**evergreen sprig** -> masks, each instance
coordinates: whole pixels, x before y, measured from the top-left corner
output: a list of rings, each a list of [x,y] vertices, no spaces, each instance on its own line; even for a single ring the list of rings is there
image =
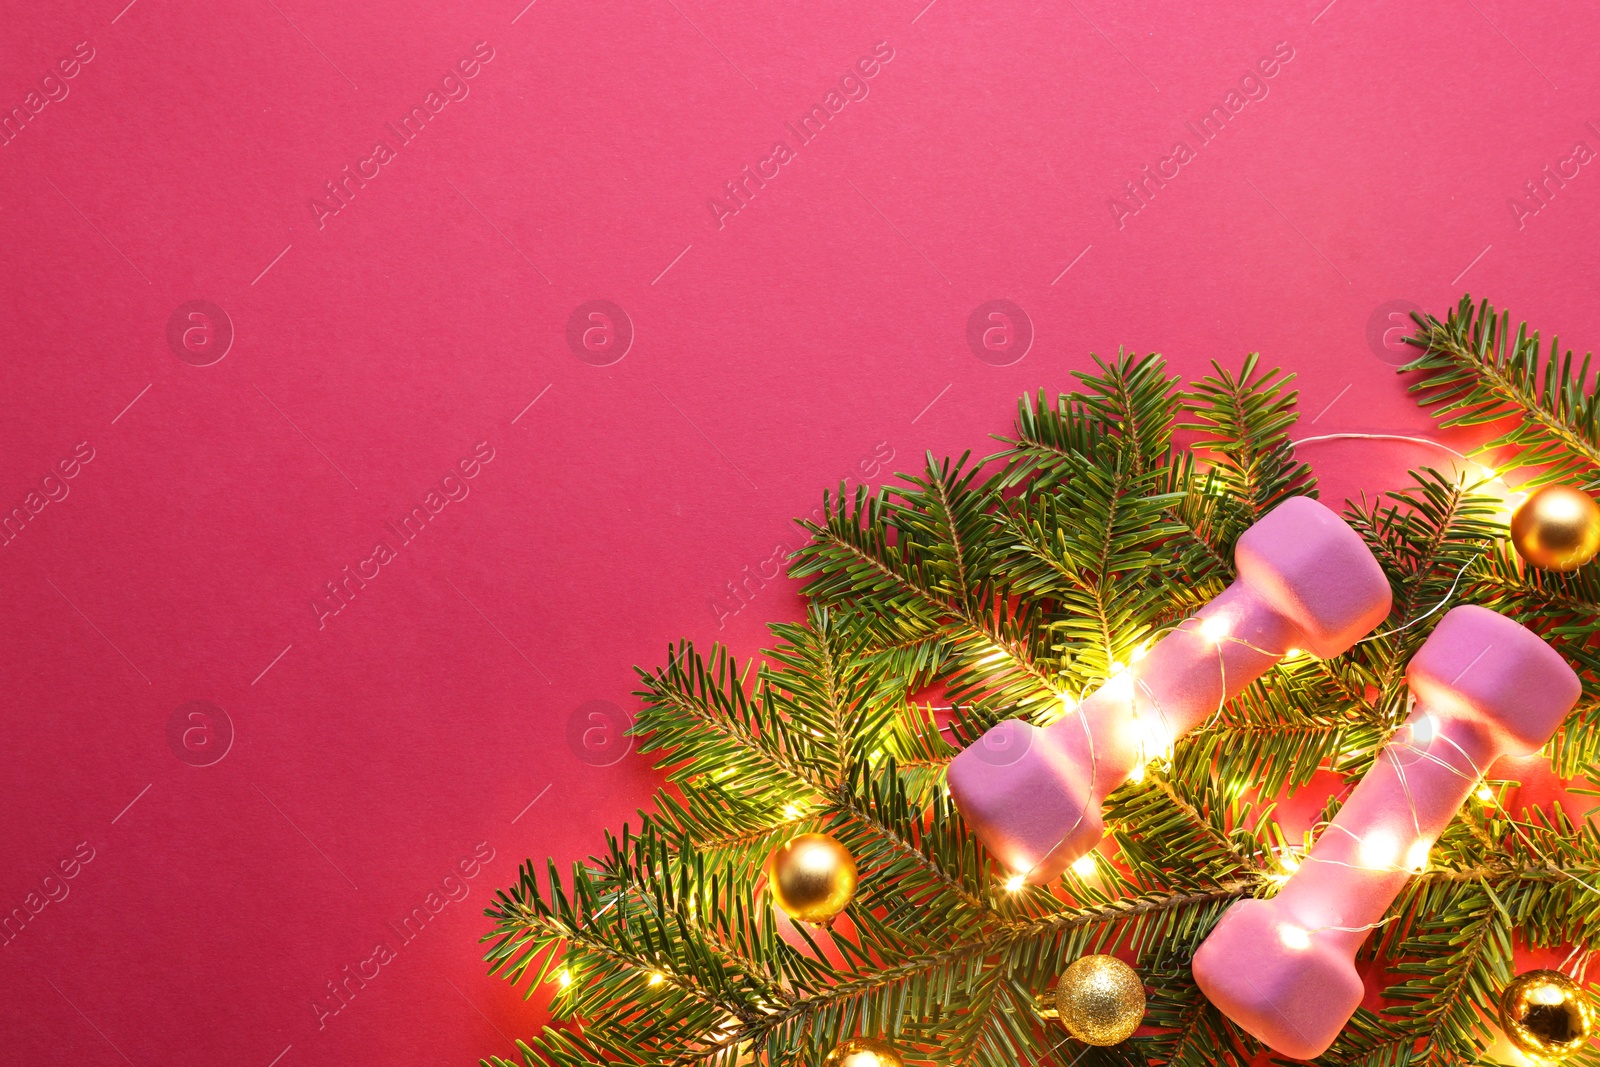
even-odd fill
[[[1420,470],[1412,487],[1351,505],[1345,516],[1378,557],[1393,587],[1396,607],[1377,635],[1336,659],[1289,658],[1178,743],[1169,763],[1114,791],[1105,804],[1109,843],[1052,885],[1013,889],[956,812],[942,783],[949,758],[985,727],[1010,715],[1046,724],[1233,579],[1232,545],[1250,524],[1290,494],[1316,494],[1311,469],[1295,455],[1292,376],[1262,369],[1256,355],[1182,389],[1159,357],[1118,353],[1059,396],[1022,397],[1014,436],[988,459],[937,460],[880,491],[831,494],[791,570],[811,601],[805,622],[773,626],[774,647],[750,664],[682,642],[643,681],[636,733],[667,779],[648,812],[570,874],[528,863],[490,907],[489,967],[528,992],[550,989],[554,1024],[518,1047],[527,1066],[815,1064],[846,1035],[886,1036],[914,1063],[1004,1067],[1019,1063],[1246,1067],[1264,1051],[1205,1001],[1188,972],[1193,952],[1232,901],[1276,892],[1286,837],[1274,804],[1329,769],[1354,782],[1402,717],[1405,663],[1449,604],[1483,602],[1547,632],[1584,676],[1587,697],[1551,750],[1564,771],[1592,767],[1600,756],[1600,654],[1591,647],[1600,578],[1590,567],[1563,578],[1525,571],[1505,546],[1498,502],[1462,478]],[[1559,811],[1518,819],[1473,800],[1363,950],[1390,975],[1384,1010],[1361,1010],[1324,1061],[1373,1067],[1480,1062],[1494,995],[1509,973],[1511,945],[1584,942],[1600,915],[1600,834]],[[1538,338],[1489,358],[1504,330],[1466,305],[1445,324],[1426,319],[1425,369],[1445,419],[1472,419],[1515,401],[1531,426],[1499,440],[1544,463],[1558,441],[1594,441],[1594,402],[1558,380],[1531,393]],[[1060,970],[1082,953],[1116,951],[1134,960],[1152,991],[1144,1033],[1112,1049],[1086,1049],[1050,1020],[1043,1001]],[[852,907],[827,931],[779,921],[762,888],[765,859],[781,841],[808,830],[832,834],[855,855],[862,879]]]
[[[1401,370],[1426,372],[1410,386],[1423,406],[1432,408],[1444,427],[1494,425],[1499,432],[1480,447],[1479,452],[1510,450],[1502,464],[1503,469],[1529,472],[1529,485],[1560,481],[1580,484],[1587,489],[1600,488],[1600,397],[1590,384],[1590,355],[1575,364],[1572,350],[1562,351],[1558,337],[1552,337],[1547,352],[1543,351],[1540,334],[1521,322],[1513,336],[1509,310],[1498,313],[1486,300],[1475,307],[1469,295],[1443,320],[1413,312],[1418,329],[1407,341],[1421,353]]]

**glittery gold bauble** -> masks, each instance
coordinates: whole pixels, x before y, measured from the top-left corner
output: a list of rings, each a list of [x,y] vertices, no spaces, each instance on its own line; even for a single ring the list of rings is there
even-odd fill
[[[868,1038],[857,1037],[848,1039],[834,1048],[824,1060],[824,1067],[903,1067],[903,1060],[895,1049],[886,1042]]]
[[[1536,490],[1515,510],[1510,523],[1511,539],[1519,555],[1532,566],[1553,571],[1571,571],[1587,563],[1600,551],[1600,506],[1586,493],[1566,486],[1550,485]]]
[[[1500,1017],[1503,1030],[1513,1045],[1532,1056],[1547,1060],[1564,1059],[1585,1046],[1593,1030],[1593,1012],[1578,984],[1566,975],[1554,970],[1540,969],[1519,974],[1503,991],[1500,1002]]]
[[[1133,967],[1110,955],[1089,955],[1074,961],[1063,973],[1057,985],[1056,1000],[1060,1020],[1073,1037],[1087,1044],[1099,1046],[1115,1045],[1127,1039],[1142,1022],[1146,1007],[1146,997],[1141,979]]]
[[[840,914],[853,898],[858,878],[856,866],[850,852],[834,838],[824,834],[809,833],[796,836],[775,850],[769,859],[768,874],[774,903],[791,918],[808,923],[826,923]]]

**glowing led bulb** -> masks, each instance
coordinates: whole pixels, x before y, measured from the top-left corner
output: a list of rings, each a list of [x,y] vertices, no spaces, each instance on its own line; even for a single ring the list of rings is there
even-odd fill
[[[1364,866],[1378,870],[1389,870],[1394,867],[1400,852],[1400,845],[1394,834],[1388,831],[1378,830],[1368,834],[1361,840],[1359,849],[1361,861]]]
[[[1092,852],[1080,857],[1071,864],[1072,871],[1080,877],[1086,877],[1095,872],[1095,864]]]
[[[1131,716],[1128,726],[1132,735],[1130,740],[1137,749],[1136,761],[1142,765],[1157,759],[1165,765],[1170,763],[1174,751],[1175,739],[1171,729],[1158,708],[1141,708],[1137,702],[1130,701]]]
[[[557,972],[556,978],[559,985],[564,990],[571,985],[573,980],[571,973],[565,967]]]
[[[1219,615],[1214,615],[1206,618],[1202,621],[1200,628],[1201,635],[1213,643],[1219,643],[1228,636],[1230,629],[1230,623],[1228,619]]]
[[[1004,883],[1004,888],[1009,892],[1017,892],[1021,890],[1025,883],[1025,877],[1021,874],[1013,874],[1006,879]]]
[[[651,972],[648,979],[649,986],[658,986],[665,980],[665,976],[659,972]]]
[[[1409,848],[1406,855],[1406,865],[1410,870],[1420,871],[1426,868],[1429,858],[1431,847],[1430,843],[1424,839],[1418,839]]]
[[[1412,725],[1412,741],[1415,746],[1428,747],[1438,733],[1438,722],[1431,714],[1424,714]]]
[[[1293,851],[1286,849],[1283,853],[1281,859],[1281,864],[1283,869],[1286,873],[1291,874],[1300,867],[1300,863],[1299,859]]]
[[[1310,948],[1311,940],[1307,931],[1299,927],[1287,924],[1279,926],[1279,940],[1287,948],[1297,951],[1303,951]]]
[[[1482,785],[1476,791],[1476,796],[1481,801],[1487,803],[1493,799],[1494,795],[1491,789],[1487,785]]]
[[[1142,783],[1145,778],[1146,773],[1144,764],[1141,763],[1135,766],[1129,774],[1129,781],[1136,783]]]
[[[1133,649],[1130,654],[1130,661],[1136,663],[1143,659],[1147,654],[1149,650],[1146,644],[1141,644]]]
[[[783,810],[783,814],[786,819],[794,820],[801,814],[801,809],[797,804],[789,803]]]

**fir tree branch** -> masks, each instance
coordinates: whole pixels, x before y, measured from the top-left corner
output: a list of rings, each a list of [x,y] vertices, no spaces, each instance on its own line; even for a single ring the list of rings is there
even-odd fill
[[[847,517],[823,527],[812,527],[814,549],[825,550],[833,560],[846,556],[860,569],[872,572],[879,588],[887,588],[913,602],[931,622],[941,613],[946,616],[957,640],[964,638],[980,647],[986,645],[1001,654],[998,663],[999,669],[1033,691],[1032,704],[1047,704],[1057,699],[1052,683],[1054,672],[1037,663],[1033,649],[1017,639],[1016,634],[999,622],[1005,616],[998,606],[985,610],[970,604],[951,604],[919,584],[911,574],[903,573],[885,560],[871,553],[841,530],[841,525],[854,526],[854,520]],[[803,550],[802,559],[791,571],[791,576],[803,578],[820,572],[822,567],[805,558],[808,550]],[[826,593],[820,586],[807,586],[808,595],[826,599]]]
[[[1213,363],[1216,373],[1196,383],[1183,399],[1193,419],[1180,427],[1200,434],[1193,447],[1212,456],[1215,473],[1227,490],[1226,499],[1243,505],[1238,532],[1289,496],[1309,493],[1312,484],[1309,466],[1295,459],[1289,433],[1295,422],[1294,406],[1298,393],[1287,388],[1295,376],[1259,370],[1259,353],[1250,353],[1237,375]]]
[[[1575,366],[1571,350],[1562,355],[1558,338],[1552,338],[1548,355],[1542,355],[1539,333],[1529,336],[1525,322],[1511,335],[1509,311],[1500,314],[1485,300],[1475,309],[1467,295],[1442,323],[1435,317],[1412,314],[1418,329],[1407,341],[1422,353],[1400,370],[1424,372],[1410,388],[1423,406],[1432,408],[1442,427],[1503,423],[1503,432],[1476,450],[1480,453],[1512,449],[1502,469],[1533,471],[1527,485],[1577,480],[1590,489],[1600,486],[1600,397],[1589,391],[1589,355]]]

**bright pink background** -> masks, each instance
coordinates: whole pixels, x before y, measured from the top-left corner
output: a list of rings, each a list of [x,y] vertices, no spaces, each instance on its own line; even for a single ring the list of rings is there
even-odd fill
[[[959,0],[787,5],[671,0],[363,4],[96,0],[49,10],[9,0],[0,16],[0,107],[17,105],[84,40],[95,55],[0,151],[0,290],[5,296],[0,510],[19,506],[82,440],[95,456],[0,552],[3,723],[0,912],[21,907],[81,841],[95,857],[0,948],[0,1045],[16,1063],[466,1064],[532,1031],[540,1013],[478,963],[481,908],[525,856],[583,857],[645,798],[653,778],[639,756],[622,758],[588,701],[634,710],[632,664],[655,665],[675,637],[756,650],[767,622],[799,611],[791,584],[753,580],[827,484],[917,466],[922,452],[992,451],[1023,390],[1062,387],[1091,351],[1162,350],[1185,375],[1254,350],[1299,374],[1308,433],[1426,428],[1367,334],[1376,309],[1400,299],[1440,312],[1467,288],[1578,340],[1598,336],[1596,177],[1586,165],[1520,228],[1508,200],[1595,134],[1599,22],[1584,4],[1536,11],[1502,0],[1262,5],[974,4]],[[481,440],[495,451],[469,487],[320,630],[311,602]],[[481,41],[495,57],[320,230],[308,204]],[[1279,41],[1294,51],[1267,87],[1120,229],[1108,201],[1153,165]],[[1426,451],[1333,443],[1307,453],[1335,493],[1392,486]],[[1019,303],[1037,331],[1031,352],[1002,368],[968,350],[967,316],[996,297]],[[592,298],[624,307],[637,336],[622,361],[597,368],[567,347],[567,317]],[[168,348],[168,316],[191,299],[220,305],[237,335],[220,363],[193,367]],[[199,699],[223,708],[236,736],[222,760],[195,767],[168,738],[175,709]],[[894,55],[810,145],[787,130],[881,41]],[[707,202],[778,139],[797,155],[719,231]],[[426,899],[481,841],[495,857],[407,944],[388,926]],[[315,1000],[382,942],[397,956],[321,1026]]]

